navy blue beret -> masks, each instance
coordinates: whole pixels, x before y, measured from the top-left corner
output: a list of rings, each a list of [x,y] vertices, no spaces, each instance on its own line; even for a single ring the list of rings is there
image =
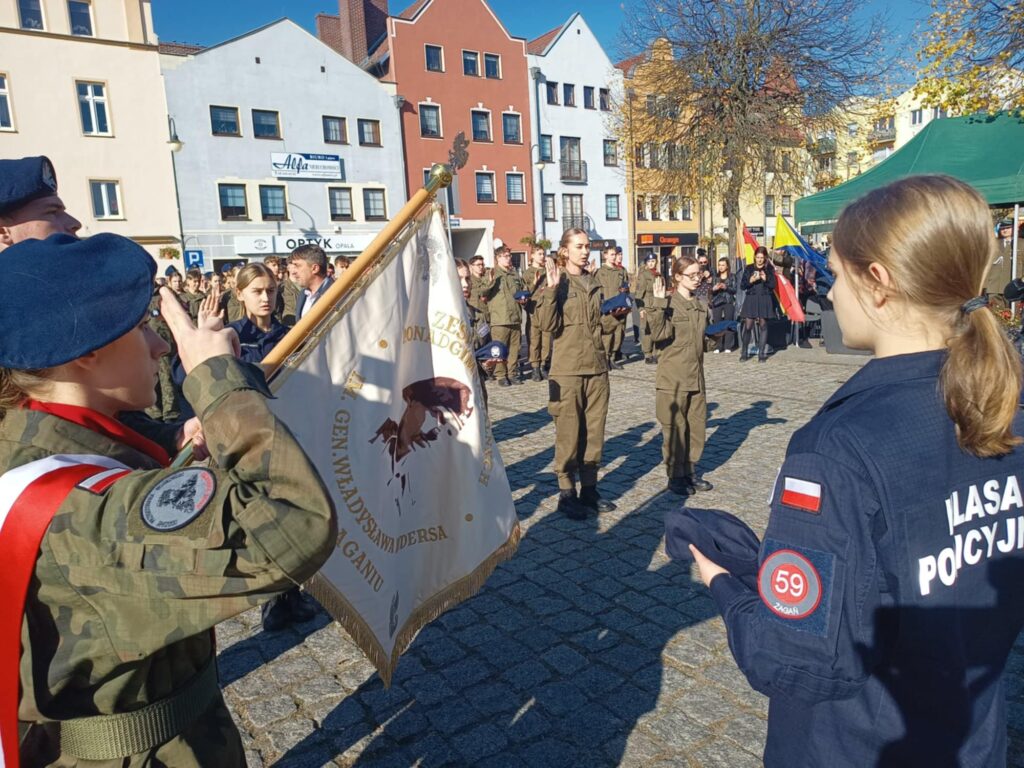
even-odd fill
[[[738,328],[738,321],[732,320],[724,320],[707,326],[705,333],[708,336],[714,336],[719,335],[731,330],[734,331]]]
[[[35,199],[57,194],[57,182],[53,165],[44,155],[13,160],[0,160],[0,215],[13,211]]]
[[[232,267],[230,264],[224,264],[221,268],[220,272],[223,274],[227,274],[231,271]]]
[[[45,369],[66,363],[113,342],[135,327],[146,314],[152,297],[156,265],[151,256],[131,239],[111,234],[99,234],[81,240],[65,234],[55,234],[44,240],[29,239],[9,247],[0,254],[0,294],[4,297],[0,304],[0,366],[20,370]]]
[[[203,278],[208,279],[212,278],[213,274],[213,272],[203,272]]]
[[[601,314],[609,314],[618,310],[627,310],[633,308],[633,298],[627,293],[621,293],[604,301],[601,306]]]
[[[493,341],[479,348],[475,354],[476,358],[481,362],[506,360],[508,356],[508,349],[506,345],[499,341]]]
[[[517,302],[529,300],[531,296],[531,292],[527,290],[516,291],[513,297]]]
[[[176,274],[180,274],[177,269],[173,266],[168,266],[165,270],[164,275],[168,278]]]
[[[669,511],[665,520],[666,551],[670,558],[689,563],[693,558],[687,546],[691,543],[709,559],[727,570],[751,588],[756,590],[760,542],[753,530],[738,518],[724,511],[708,509],[696,509],[685,507]]]

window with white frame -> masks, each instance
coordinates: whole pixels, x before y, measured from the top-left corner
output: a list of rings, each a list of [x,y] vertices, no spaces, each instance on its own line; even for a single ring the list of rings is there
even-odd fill
[[[512,203],[525,203],[524,174],[516,172],[506,173],[506,192],[507,202]]]
[[[244,184],[218,184],[218,190],[221,218],[223,220],[235,220],[248,218],[246,191]]]
[[[545,221],[556,221],[556,204],[555,195],[544,193],[542,201],[542,213]]]
[[[692,220],[692,199],[687,197],[682,200],[680,215],[682,220]]]
[[[352,190],[348,187],[328,187],[328,191],[330,215],[332,221],[351,221],[354,219],[352,199]]]
[[[474,141],[480,141],[487,142],[491,141],[490,120],[490,112],[482,110],[471,110],[471,117],[472,137]]]
[[[610,90],[606,88],[601,88],[599,91],[599,98],[600,110],[605,111],[611,111],[611,99]]]
[[[277,185],[259,185],[259,192],[262,220],[267,221],[282,221],[287,219],[285,187]]]
[[[620,220],[620,199],[618,195],[605,195],[605,216],[606,220],[613,221]]]
[[[932,119],[942,119],[947,117],[949,112],[944,108],[938,107],[934,107],[932,111]]]
[[[18,0],[18,7],[20,23],[21,28],[41,31],[45,29],[44,19],[41,4],[41,0]]]
[[[919,108],[911,111],[911,125],[916,126],[923,124],[923,109]]]
[[[324,143],[331,143],[344,144],[348,143],[346,118],[333,116],[322,116]]]
[[[545,162],[553,162],[553,150],[552,135],[541,134],[538,148],[539,160]]]
[[[501,73],[500,56],[497,54],[484,53],[484,65],[485,77],[489,79],[500,79]]]
[[[782,215],[785,216],[791,215],[791,211],[792,199],[790,195],[782,195]]]
[[[433,45],[425,45],[425,63],[427,71],[436,72],[443,72],[443,50],[441,46]]]
[[[68,11],[70,24],[71,34],[77,36],[93,36],[93,25],[91,11],[91,2],[88,0],[68,0]]]
[[[382,146],[381,142],[380,121],[376,120],[362,119],[358,119],[359,144],[363,146]]]
[[[558,92],[558,82],[546,82],[546,102],[550,105],[558,105],[559,103]]]
[[[492,203],[496,202],[494,183],[494,172],[476,172],[476,197],[478,203]]]
[[[0,73],[0,130],[13,130],[13,112],[11,104],[8,78],[5,73]]]
[[[617,142],[614,140],[603,140],[603,150],[604,166],[617,166]]]
[[[385,190],[377,188],[367,188],[363,190],[364,216],[367,221],[383,220],[387,219],[385,197]]]
[[[119,186],[118,181],[98,180],[90,180],[90,189],[94,216],[97,220],[108,219],[122,219]]]
[[[765,195],[764,206],[765,215],[770,217],[775,215],[775,195]]]
[[[595,91],[592,86],[584,86],[583,90],[584,100],[584,109],[596,109],[594,95]]]
[[[569,107],[576,107],[575,94],[575,84],[563,83],[563,105]]]
[[[667,213],[669,221],[674,221],[678,220],[678,197],[674,195],[669,195],[667,199]]]
[[[508,113],[503,113],[502,117],[503,131],[503,139],[505,144],[522,144],[521,119],[520,114]]]
[[[479,64],[479,52],[465,50],[462,52],[463,60],[463,67],[464,75],[469,76],[478,77],[480,73]]]
[[[110,135],[109,119],[105,86],[101,83],[77,81],[76,86],[83,132],[87,135]]]
[[[442,136],[441,130],[440,109],[439,105],[433,104],[419,104],[419,112],[421,136],[425,137],[438,138]]]

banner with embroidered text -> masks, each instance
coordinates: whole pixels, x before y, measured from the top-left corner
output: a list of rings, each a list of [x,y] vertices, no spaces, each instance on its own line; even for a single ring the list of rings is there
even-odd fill
[[[388,683],[399,656],[424,624],[477,591],[499,562],[513,555],[520,532],[508,482],[489,424],[472,344],[472,334],[455,265],[437,208],[431,205],[354,285],[311,341],[274,377],[272,409],[297,436],[333,497],[340,523],[336,550],[308,588],[355,639]]]

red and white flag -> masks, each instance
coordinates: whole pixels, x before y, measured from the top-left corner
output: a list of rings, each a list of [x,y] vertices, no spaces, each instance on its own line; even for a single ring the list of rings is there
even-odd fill
[[[821,512],[821,484],[791,477],[785,477],[784,485],[780,500],[782,504],[816,514]]]

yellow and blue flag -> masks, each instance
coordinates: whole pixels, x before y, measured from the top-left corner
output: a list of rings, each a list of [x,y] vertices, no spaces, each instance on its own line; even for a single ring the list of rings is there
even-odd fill
[[[826,285],[831,285],[834,279],[828,268],[825,256],[813,248],[789,223],[782,215],[777,215],[774,242],[775,249],[780,249],[787,252],[795,258],[804,260],[814,266],[817,273],[817,280],[822,282]]]

